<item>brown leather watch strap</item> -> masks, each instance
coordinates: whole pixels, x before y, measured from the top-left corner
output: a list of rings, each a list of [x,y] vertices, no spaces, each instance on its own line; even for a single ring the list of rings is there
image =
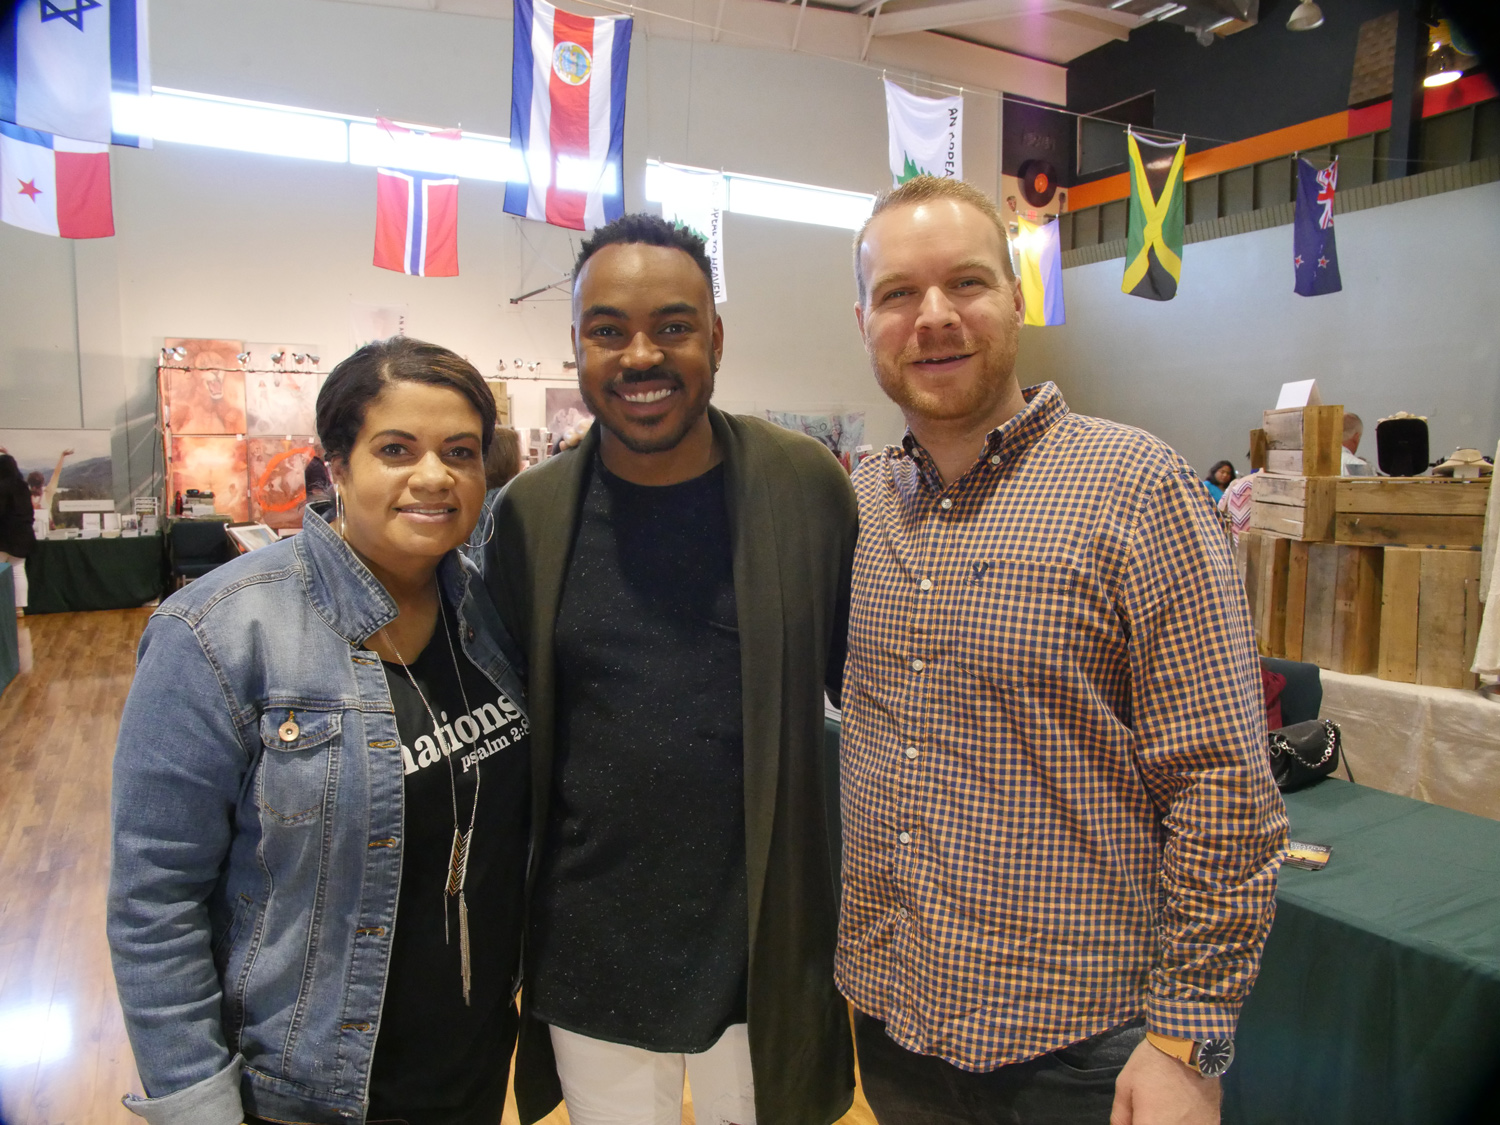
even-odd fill
[[[1195,1040],[1163,1036],[1148,1030],[1146,1034],[1147,1041],[1166,1054],[1178,1060],[1191,1068],[1195,1067],[1194,1060],[1197,1044]]]

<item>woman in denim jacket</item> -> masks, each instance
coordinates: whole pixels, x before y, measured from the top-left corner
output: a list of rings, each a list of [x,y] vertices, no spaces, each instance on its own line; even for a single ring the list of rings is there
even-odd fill
[[[516,1024],[514,1005],[526,853],[529,765],[519,657],[459,548],[472,532],[485,496],[483,457],[495,425],[494,399],[473,366],[444,348],[397,337],[364,347],[334,368],[317,400],[317,426],[336,488],[333,515],[307,513],[299,535],[231,562],[167,599],[148,623],[120,731],[113,781],[113,865],[107,924],[120,999],[147,1098],[126,1098],[129,1109],[160,1125],[238,1125],[243,1121],[494,1125],[501,1115]]]

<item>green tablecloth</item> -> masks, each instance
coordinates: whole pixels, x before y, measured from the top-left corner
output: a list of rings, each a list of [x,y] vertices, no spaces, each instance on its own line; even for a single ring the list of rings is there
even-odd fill
[[[1278,885],[1276,918],[1255,990],[1243,1010],[1238,1031],[1239,1058],[1225,1080],[1225,1125],[1413,1125],[1500,1121],[1500,823],[1338,780],[1286,796],[1294,840],[1333,845],[1332,862],[1318,873],[1284,867]]]
[[[0,694],[19,672],[19,652],[13,577],[10,563],[0,562]]]
[[[166,564],[162,537],[158,535],[135,538],[40,540],[26,562],[30,588],[27,615],[38,614],[138,607],[166,593]]]

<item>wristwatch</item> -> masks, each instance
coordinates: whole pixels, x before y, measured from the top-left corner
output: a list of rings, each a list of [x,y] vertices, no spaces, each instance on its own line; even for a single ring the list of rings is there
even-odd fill
[[[1153,1046],[1185,1064],[1205,1078],[1219,1078],[1228,1070],[1234,1058],[1235,1048],[1233,1038],[1215,1038],[1196,1040],[1163,1036],[1147,1030],[1146,1038]]]

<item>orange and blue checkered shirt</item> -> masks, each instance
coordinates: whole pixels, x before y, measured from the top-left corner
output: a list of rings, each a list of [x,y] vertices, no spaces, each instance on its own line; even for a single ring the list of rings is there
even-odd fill
[[[1142,1015],[1159,1034],[1194,1039],[1231,1036],[1273,917],[1275,880],[1288,822],[1269,770],[1258,665],[1247,605],[1209,498],[1190,466],[1144,431],[1071,413],[1054,384],[1028,389],[1026,409],[990,433],[975,465],[947,487],[911,434],[855,472],[861,527],[855,561],[842,729],[843,901],[836,966],[838,985],[855,1007],[883,1021],[897,1044],[975,1072],[1033,1058]]]

